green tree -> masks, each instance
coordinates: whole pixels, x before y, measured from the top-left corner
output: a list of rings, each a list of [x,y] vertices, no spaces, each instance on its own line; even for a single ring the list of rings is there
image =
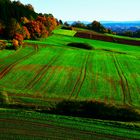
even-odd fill
[[[97,21],[93,21],[92,23],[88,25],[89,28],[93,30],[98,32],[105,33],[107,31],[105,27],[99,22]]]

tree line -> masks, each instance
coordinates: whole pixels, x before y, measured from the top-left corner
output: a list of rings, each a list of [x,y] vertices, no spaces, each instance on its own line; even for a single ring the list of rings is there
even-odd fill
[[[109,29],[105,28],[101,23],[95,20],[89,24],[85,24],[79,21],[76,21],[71,24],[73,25],[69,25],[66,21],[64,24],[66,26],[70,26],[74,27],[87,29],[95,31],[101,33],[108,33],[115,34],[115,32],[113,32]],[[62,24],[64,22],[60,21],[58,22]]]

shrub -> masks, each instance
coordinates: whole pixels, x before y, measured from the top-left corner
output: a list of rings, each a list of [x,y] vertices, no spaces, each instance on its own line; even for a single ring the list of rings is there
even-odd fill
[[[14,39],[13,39],[12,43],[15,50],[17,50],[19,48],[19,44],[18,40]]]
[[[89,118],[102,119],[107,120],[124,121],[140,121],[140,114],[136,112],[133,108],[129,106],[125,106],[119,107],[113,105],[107,104],[103,102],[95,101],[63,101],[59,103],[58,103],[54,109],[52,109],[52,113],[71,116],[84,117]]]
[[[69,43],[68,46],[79,48],[88,50],[92,50],[94,48],[88,44],[84,43],[77,43],[73,42],[75,43]]]
[[[2,50],[6,48],[6,43],[4,41],[0,41],[0,50]]]
[[[62,29],[69,30],[73,30],[73,28],[69,26],[62,26],[61,30]]]
[[[16,33],[14,37],[14,39],[18,41],[18,45],[21,46],[23,42],[23,38],[24,39],[22,34]]]

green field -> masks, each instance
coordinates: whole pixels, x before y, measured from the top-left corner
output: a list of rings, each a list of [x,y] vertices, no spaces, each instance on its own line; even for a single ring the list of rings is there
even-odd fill
[[[23,48],[16,51],[12,50],[4,50],[0,51],[0,93],[4,92],[9,104],[18,104],[33,106],[31,105],[42,106],[51,106],[52,102],[58,102],[63,100],[90,101],[92,100],[118,106],[128,106],[138,110],[140,109],[140,47],[138,46],[124,45],[120,44],[74,37],[75,31],[71,31],[58,29],[52,32],[54,33],[49,38],[36,41],[26,40]],[[1,125],[0,126],[1,132],[6,132],[2,134],[0,132],[0,139],[7,138],[7,139],[15,137],[22,139],[33,139],[36,135],[39,140],[46,137],[46,132],[48,132],[48,137],[52,138],[52,134],[57,131],[56,138],[61,139],[60,134],[61,132],[67,139],[72,131],[73,134],[71,139],[73,139],[79,135],[81,139],[90,138],[105,139],[111,139],[123,137],[130,139],[140,138],[139,131],[139,122],[137,122],[138,128],[136,131],[135,127],[135,123],[129,123],[126,127],[127,123],[111,122],[92,120],[84,122],[84,120],[79,118],[78,119],[69,117],[62,117],[55,115],[48,115],[32,112],[27,112],[0,110]],[[68,46],[69,43],[86,43],[93,47],[93,49],[89,50]],[[29,135],[25,136],[28,129],[34,129]],[[21,123],[25,122],[24,127],[26,129],[21,129]],[[18,127],[19,129],[18,133],[15,132]],[[23,134],[25,138],[20,138]],[[106,126],[107,130],[102,129]],[[63,130],[67,128],[68,132]],[[133,125],[135,128],[130,129]],[[131,129],[133,132],[128,133]],[[36,128],[33,128],[35,124]],[[14,126],[16,122],[16,127]],[[80,127],[80,129],[76,127]],[[47,127],[47,129],[43,128]]]
[[[121,104],[127,104],[135,106],[140,107],[140,70],[139,72],[140,66],[140,47],[112,43],[94,40],[83,39],[79,38],[62,35],[54,34],[48,38],[41,41],[25,41],[31,43],[38,44],[39,48],[38,51],[31,46],[25,47],[12,54],[8,51],[3,51],[3,55],[0,59],[0,89],[3,90],[14,93],[15,97],[21,94],[25,96],[36,97],[46,100],[50,98],[61,99],[93,100],[105,101],[110,103]],[[66,45],[71,42],[87,43],[93,46],[94,50],[87,50],[75,48]]]
[[[76,139],[85,140],[94,139],[103,140],[101,139],[108,140],[113,140],[115,139],[120,140],[124,139],[122,140],[140,139],[140,133],[139,135],[140,127],[138,123],[131,122],[130,124],[122,123],[124,122],[105,121],[90,119],[83,119],[76,117],[69,117],[57,115],[45,114],[30,111],[18,110],[0,109],[0,139],[5,140],[13,139],[28,140],[32,139],[36,140],[49,139],[56,140],[54,139],[61,140],[69,140]]]
[[[117,35],[107,34],[106,32],[106,35],[117,38],[119,38],[131,40],[135,40],[140,41],[140,38],[135,38],[124,36]]]

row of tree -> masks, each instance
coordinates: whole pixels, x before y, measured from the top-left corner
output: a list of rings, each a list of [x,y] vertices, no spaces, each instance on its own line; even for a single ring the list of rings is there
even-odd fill
[[[97,32],[104,33],[116,34],[119,35],[131,37],[140,37],[140,29],[138,29],[138,30],[134,32],[130,31],[129,30],[121,33],[118,33],[114,32],[110,29],[105,28],[101,23],[97,21],[93,21],[92,23],[88,24],[87,25],[79,21],[75,22],[73,22],[73,24],[71,26],[74,27],[82,28],[87,29],[93,30]],[[67,22],[65,22],[64,25],[69,26],[70,26]],[[59,23],[64,23],[62,21]]]
[[[139,39],[140,35],[140,29],[136,30],[138,31],[132,32],[134,31],[129,31],[129,30],[122,33],[118,33],[118,35],[126,36],[131,37],[138,37]]]
[[[108,33],[115,34],[115,33],[111,31],[111,30],[104,27],[101,23],[97,21],[93,21],[93,22],[89,24],[85,24],[79,21],[75,21],[77,22],[73,22],[71,26],[74,27],[82,28],[96,31],[97,32],[104,33]],[[66,22],[65,21],[64,25],[68,26],[70,25]]]

